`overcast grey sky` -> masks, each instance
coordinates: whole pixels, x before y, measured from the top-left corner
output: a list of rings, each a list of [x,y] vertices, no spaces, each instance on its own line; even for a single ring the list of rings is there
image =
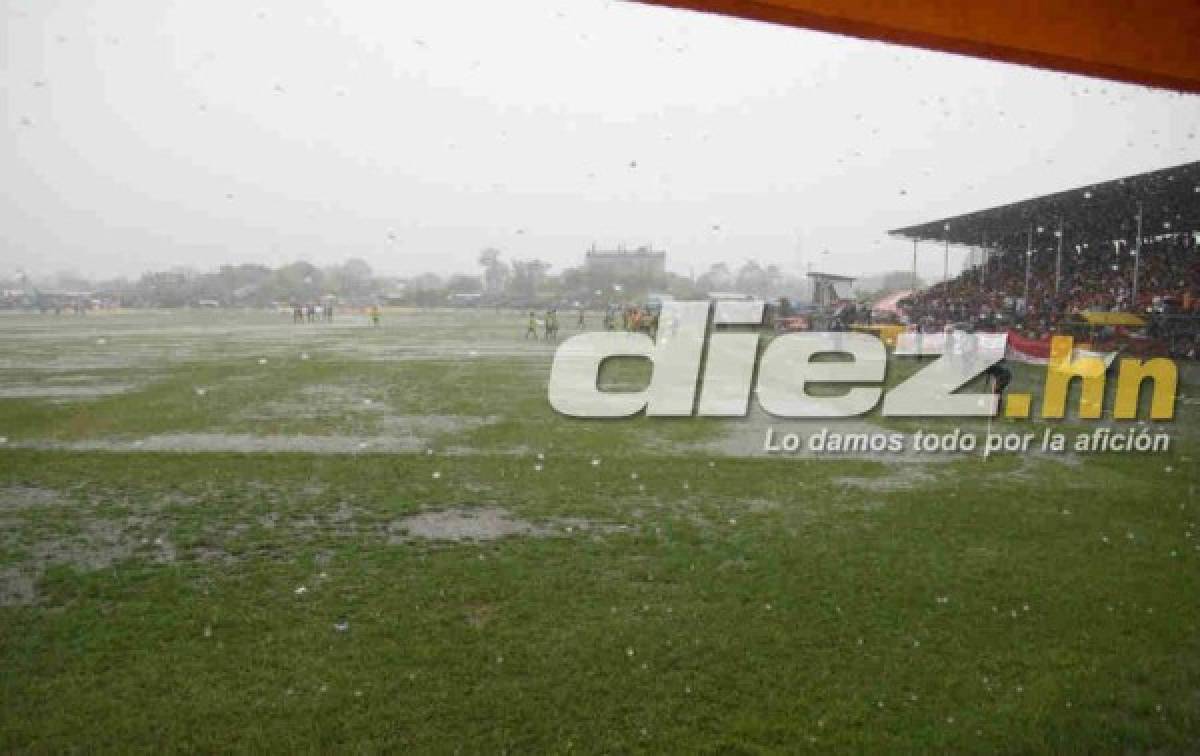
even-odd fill
[[[578,263],[589,244],[650,244],[668,251],[668,267],[682,273],[751,257],[799,272],[808,262],[836,272],[857,273],[908,267],[912,247],[886,238],[886,229],[1200,158],[1200,98],[719,17],[609,1],[327,2],[4,0],[0,87],[6,134],[0,153],[0,276],[60,271],[127,275],[182,265],[205,269],[236,262],[329,264],[359,255],[383,273],[474,271],[478,250],[495,245],[509,258],[540,257],[560,269]],[[941,277],[940,249],[923,255],[922,272]]]

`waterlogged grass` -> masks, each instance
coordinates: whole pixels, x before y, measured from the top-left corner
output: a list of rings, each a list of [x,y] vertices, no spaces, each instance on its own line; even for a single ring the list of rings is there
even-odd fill
[[[253,320],[254,332],[211,345],[197,326],[188,360],[158,359],[114,370],[153,377],[134,391],[75,402],[0,398],[0,521],[0,583],[25,580],[33,595],[0,605],[0,745],[4,751],[135,750],[678,751],[1192,752],[1200,743],[1200,536],[1193,449],[1186,440],[1166,455],[1020,456],[896,462],[737,458],[681,453],[673,446],[720,436],[716,420],[598,422],[560,418],[544,404],[550,350],[521,344],[519,315],[497,323],[420,313],[419,329],[392,320],[351,348],[317,329],[292,331]],[[416,425],[428,447],[397,454],[159,453],[20,446],[189,433],[384,435],[412,416],[476,420]],[[487,507],[540,527],[537,533],[477,542],[417,539],[404,531],[405,518],[419,512]],[[457,352],[387,360],[376,354],[439,344]],[[603,378],[611,385],[634,385],[648,376],[625,364]],[[4,372],[3,381],[29,380],[29,366]],[[463,327],[482,333],[474,347]]]
[[[58,566],[42,576],[40,605],[2,609],[3,746],[55,750],[88,743],[104,747],[283,748],[352,746],[455,750],[795,748],[1041,750],[1189,749],[1197,738],[1198,584],[1189,473],[1147,479],[1122,466],[1070,471],[1051,461],[1027,468],[1016,458],[949,463],[933,484],[904,489],[872,486],[885,471],[873,463],[687,459],[665,460],[546,458],[537,472],[531,459],[507,457],[157,455],[151,472],[142,455],[18,451],[0,456],[0,484],[75,491],[74,516],[112,518],[153,508],[154,530],[173,540],[178,556],[167,565],[131,558],[97,572]],[[564,514],[631,526],[626,531],[465,544],[391,544],[375,526],[423,507],[468,506],[486,501],[533,519]],[[34,527],[55,510],[21,513],[18,529]],[[353,521],[330,519],[343,501],[354,507]]]

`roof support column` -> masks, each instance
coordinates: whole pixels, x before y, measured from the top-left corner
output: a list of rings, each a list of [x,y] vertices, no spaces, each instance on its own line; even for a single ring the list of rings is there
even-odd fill
[[[1139,201],[1136,222],[1136,230],[1137,236],[1135,242],[1134,253],[1135,259],[1132,283],[1132,293],[1130,305],[1132,312],[1136,312],[1138,292],[1140,262],[1142,243],[1143,206],[1141,201]]]
[[[981,248],[981,260],[982,264],[981,269],[981,286],[986,286],[986,280],[988,264],[990,261],[990,255],[987,246],[987,236],[986,231],[982,231]]]
[[[1060,215],[1059,222],[1055,270],[1055,290],[1056,298],[1059,293],[1060,287],[1062,250],[1063,246],[1064,226],[1064,221]]]
[[[917,259],[918,239],[914,238],[913,241],[913,258],[911,280],[912,297],[915,297],[917,288]]]
[[[1033,224],[1031,221],[1028,231],[1025,267],[1023,305],[1023,317],[1027,316],[1030,304],[1029,297],[1029,291],[1031,259],[1033,254]]]
[[[944,256],[944,268],[943,281],[944,283],[948,281],[948,254],[949,246],[948,231],[945,239]]]

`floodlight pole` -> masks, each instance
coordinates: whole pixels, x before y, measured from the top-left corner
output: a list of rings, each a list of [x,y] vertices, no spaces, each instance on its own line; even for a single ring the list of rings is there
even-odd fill
[[[1133,273],[1131,305],[1131,311],[1136,311],[1139,279],[1140,257],[1142,242],[1142,231],[1143,211],[1142,204],[1139,200],[1138,207],[1136,229],[1137,237],[1135,243],[1135,263]]]
[[[1061,272],[1061,263],[1064,229],[1064,224],[1062,216],[1060,216],[1059,223],[1057,248],[1056,255],[1055,278],[1055,290],[1056,298],[1059,293]]]
[[[1032,242],[1033,232],[1033,225],[1031,221],[1028,232],[1024,284],[1023,307],[1023,316],[1027,316],[1029,308],[1029,293],[1030,271],[1031,259],[1033,252],[1033,246]]]
[[[948,255],[949,245],[948,230],[946,234],[944,252],[944,269],[943,282],[948,282]]]

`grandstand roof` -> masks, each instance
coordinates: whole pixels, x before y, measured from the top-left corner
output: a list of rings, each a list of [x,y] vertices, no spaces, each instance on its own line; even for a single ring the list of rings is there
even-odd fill
[[[1135,235],[1138,201],[1143,205],[1143,233],[1147,236],[1183,230],[1200,230],[1200,162],[1192,162],[1160,170],[1075,188],[1031,199],[892,230],[889,234],[904,238],[974,246],[981,244],[985,233],[989,244],[1027,233],[1030,225],[1041,226],[1048,232],[1056,230],[1061,217],[1067,237],[1110,240]]]

